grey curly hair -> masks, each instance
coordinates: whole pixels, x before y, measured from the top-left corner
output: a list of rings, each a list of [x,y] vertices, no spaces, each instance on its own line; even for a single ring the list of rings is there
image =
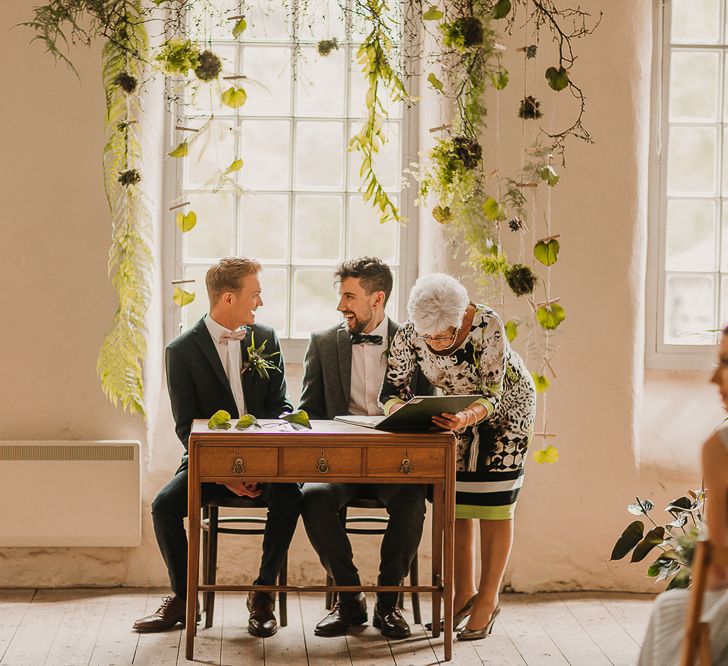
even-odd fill
[[[433,273],[419,278],[411,290],[408,302],[408,316],[418,333],[426,335],[433,335],[441,332],[452,326],[457,328],[461,325],[465,310],[469,303],[469,296],[464,286],[452,276],[442,273]]]

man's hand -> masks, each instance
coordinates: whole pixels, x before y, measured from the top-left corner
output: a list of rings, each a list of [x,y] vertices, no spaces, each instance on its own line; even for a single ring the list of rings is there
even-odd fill
[[[262,491],[260,484],[252,482],[234,482],[236,483],[224,484],[223,485],[239,497],[246,497],[255,498],[261,495]]]

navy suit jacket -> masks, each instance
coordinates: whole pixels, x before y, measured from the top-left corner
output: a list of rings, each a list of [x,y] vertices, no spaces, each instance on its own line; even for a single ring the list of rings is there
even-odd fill
[[[203,318],[192,328],[181,335],[168,345],[165,356],[168,386],[177,434],[186,452],[193,419],[208,419],[218,410],[228,411],[233,418],[240,418],[231,388],[213,341]],[[292,411],[292,405],[286,394],[285,368],[282,353],[269,360],[277,366],[278,370],[269,370],[269,379],[261,378],[252,368],[245,371],[242,377],[243,392],[247,412],[258,418],[278,418],[282,413]],[[247,347],[251,344],[251,331],[254,335],[256,348],[266,341],[265,353],[280,352],[280,343],[274,330],[270,327],[255,323],[240,344],[243,367],[248,359]]]

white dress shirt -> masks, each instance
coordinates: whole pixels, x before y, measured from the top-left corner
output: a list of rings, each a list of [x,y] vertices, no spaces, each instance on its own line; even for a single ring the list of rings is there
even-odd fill
[[[382,411],[379,407],[377,401],[386,370],[387,359],[385,353],[388,343],[388,317],[385,316],[383,320],[369,335],[382,335],[382,343],[378,345],[366,343],[352,345],[351,383],[350,390],[349,413],[353,415],[381,415]]]
[[[205,319],[205,323],[214,343],[230,385],[238,411],[238,415],[242,417],[246,412],[241,377],[241,348],[242,342],[238,340],[229,340],[220,342],[220,338],[223,334],[232,332],[217,322],[208,314]]]

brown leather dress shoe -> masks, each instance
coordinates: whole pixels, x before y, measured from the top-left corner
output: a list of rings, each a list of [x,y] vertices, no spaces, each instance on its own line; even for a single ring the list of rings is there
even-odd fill
[[[144,633],[159,632],[168,630],[175,627],[178,623],[185,624],[186,606],[185,599],[174,594],[163,598],[161,605],[156,612],[138,620],[134,623],[133,627],[137,632]]]
[[[377,603],[374,610],[373,623],[374,627],[380,629],[383,636],[395,639],[403,639],[409,637],[411,633],[409,626],[401,613],[401,610],[395,605],[389,608],[380,607]]]
[[[321,621],[316,626],[314,631],[315,635],[329,637],[345,635],[351,627],[366,623],[368,619],[367,613],[366,598],[363,593],[359,593],[357,596],[344,602],[337,602],[333,610]]]
[[[269,637],[274,635],[277,631],[277,621],[274,614],[274,601],[272,595],[266,592],[250,592],[247,601],[247,607],[250,613],[248,625],[248,631],[251,635],[261,637]]]

